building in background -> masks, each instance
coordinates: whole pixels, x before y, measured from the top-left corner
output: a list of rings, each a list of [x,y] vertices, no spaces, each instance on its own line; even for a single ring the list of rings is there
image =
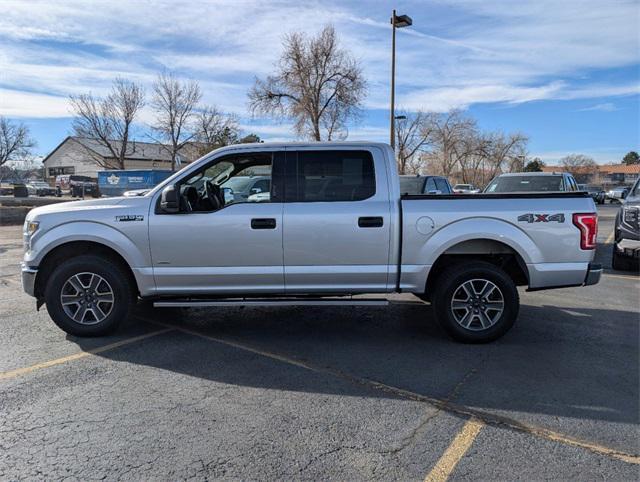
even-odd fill
[[[117,163],[108,149],[93,139],[69,136],[60,143],[43,161],[46,179],[53,180],[57,175],[66,174],[82,175],[97,178],[97,172],[107,169],[104,165],[113,165],[112,169],[117,169]],[[145,142],[131,141],[128,146],[129,152],[124,162],[126,170],[151,169],[160,169],[165,170],[171,168],[171,158],[169,152],[162,144]],[[200,157],[200,151],[196,145],[186,145],[179,153],[178,169]]]

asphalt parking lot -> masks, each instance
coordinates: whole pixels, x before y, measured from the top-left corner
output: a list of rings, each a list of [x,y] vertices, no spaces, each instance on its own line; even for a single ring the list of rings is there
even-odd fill
[[[617,206],[601,206],[598,260],[608,267],[598,286],[527,293],[522,289],[520,318],[511,332],[496,343],[480,346],[460,345],[449,340],[438,328],[429,307],[409,302],[410,296],[398,296],[390,307],[308,308],[241,308],[173,310],[138,309],[130,323],[114,336],[100,339],[77,339],[63,334],[21,289],[19,271],[22,246],[20,226],[0,228],[0,479],[75,479],[231,479],[262,480],[285,479],[509,480],[574,479],[636,480],[640,477],[639,406],[640,277],[633,273],[612,271],[610,261],[613,222]]]

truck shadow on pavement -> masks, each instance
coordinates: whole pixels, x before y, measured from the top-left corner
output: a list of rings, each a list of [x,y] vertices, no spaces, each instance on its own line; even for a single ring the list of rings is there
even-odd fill
[[[440,330],[428,306],[392,305],[386,308],[355,307],[341,308],[229,308],[209,310],[197,309],[139,309],[136,315],[139,322],[154,321],[197,332],[228,343],[223,343],[176,330],[97,355],[109,359],[147,366],[223,384],[274,390],[299,391],[347,396],[389,397],[393,395],[265,356],[231,345],[236,344],[319,367],[327,367],[357,377],[380,382],[427,396],[498,413],[517,413],[528,419],[537,415],[618,422],[630,426],[621,425],[617,436],[620,442],[628,440],[635,446],[635,428],[638,422],[639,350],[638,312],[606,309],[584,309],[523,305],[519,319],[512,331],[499,341],[486,345],[462,345],[449,340]],[[70,339],[88,349],[95,347],[95,340]],[[140,331],[134,320],[124,329]]]

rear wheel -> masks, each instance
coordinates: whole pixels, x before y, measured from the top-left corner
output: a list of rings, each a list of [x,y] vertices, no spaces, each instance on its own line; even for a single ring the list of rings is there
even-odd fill
[[[519,312],[519,297],[515,283],[503,270],[490,263],[482,262],[472,262],[474,263],[454,265],[439,277],[433,301],[434,310],[439,324],[455,340],[468,343],[484,343],[492,341],[502,336],[513,326]]]
[[[114,331],[127,316],[135,298],[128,274],[118,265],[105,258],[89,255],[82,255],[64,262],[53,271],[46,284],[45,295],[47,309],[53,321],[67,333],[77,336],[102,336]]]

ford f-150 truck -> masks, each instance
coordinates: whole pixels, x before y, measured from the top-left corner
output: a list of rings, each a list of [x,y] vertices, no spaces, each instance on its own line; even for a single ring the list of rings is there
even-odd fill
[[[601,267],[593,263],[598,223],[594,204],[587,192],[450,195],[401,195],[393,150],[383,143],[285,143],[236,145],[218,149],[179,171],[144,196],[101,199],[44,206],[30,211],[24,225],[24,254],[22,277],[24,290],[46,306],[53,321],[66,332],[79,336],[99,336],[112,331],[126,318],[133,303],[140,299],[150,299],[156,307],[258,305],[385,304],[385,293],[410,292],[432,304],[437,319],[451,337],[464,342],[486,342],[502,336],[515,323],[519,308],[518,285],[532,290],[595,284],[601,276]],[[244,200],[222,185],[235,177],[256,174],[270,178],[270,192]],[[352,295],[377,293],[380,297],[356,297]]]

